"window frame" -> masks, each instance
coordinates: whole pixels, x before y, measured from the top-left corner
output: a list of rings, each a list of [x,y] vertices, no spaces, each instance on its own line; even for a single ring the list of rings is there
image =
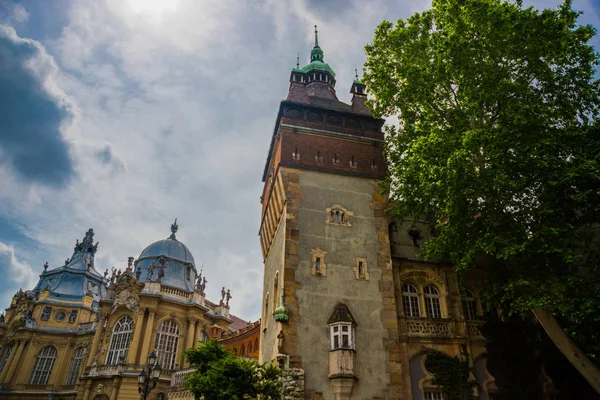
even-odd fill
[[[55,347],[51,346],[46,346],[41,349],[37,356],[37,359],[33,369],[30,377],[29,384],[33,385],[44,386],[48,384],[50,375],[51,375],[56,359],[57,352]]]
[[[174,370],[176,365],[177,356],[180,332],[179,324],[173,319],[168,319],[160,323],[157,329],[155,339],[154,350],[157,356],[157,361],[163,370]]]
[[[354,324],[347,322],[338,322],[329,325],[330,341],[330,351],[339,350],[355,350],[355,333]],[[346,338],[347,342],[345,346],[344,338]]]
[[[441,295],[440,290],[434,284],[429,284],[423,288],[423,292],[425,305],[425,309],[427,317],[433,319],[442,319]],[[430,293],[430,289],[433,289],[434,293]]]
[[[405,283],[402,287],[402,294],[403,310],[406,317],[420,317],[421,313],[419,295],[419,291],[417,286],[411,283]],[[415,290],[406,290],[411,288]]]
[[[13,344],[8,344],[5,348],[3,352],[2,357],[0,360],[0,374],[1,374],[5,367],[12,353],[13,348]]]
[[[73,354],[71,363],[65,384],[69,386],[76,385],[77,383],[85,355],[85,350],[84,346],[80,346],[76,348]]]
[[[466,296],[462,297],[461,300],[462,309],[465,320],[471,321],[474,320],[478,320],[480,315],[479,310],[476,298],[471,290],[466,289],[465,292]]]
[[[106,365],[119,365],[121,356],[125,359],[127,358],[129,348],[133,335],[134,326],[133,324],[133,320],[128,314],[120,318],[115,324],[111,333],[111,337],[106,358]]]

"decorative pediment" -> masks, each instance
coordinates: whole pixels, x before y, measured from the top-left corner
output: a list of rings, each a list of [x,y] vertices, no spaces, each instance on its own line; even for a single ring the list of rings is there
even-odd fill
[[[410,271],[403,274],[399,276],[401,283],[410,282],[414,282],[422,286],[428,283],[436,283],[442,287],[446,287],[444,281],[439,275],[429,271],[415,270],[417,271]]]
[[[138,281],[130,272],[126,271],[118,276],[114,287],[115,289],[115,296],[112,308],[112,313],[121,306],[123,306],[135,312],[139,310],[140,299],[139,295],[145,285]]]

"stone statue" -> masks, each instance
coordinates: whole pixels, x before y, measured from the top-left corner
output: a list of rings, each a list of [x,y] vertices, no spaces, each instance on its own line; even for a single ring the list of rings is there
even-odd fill
[[[44,265],[44,272],[48,269],[49,265],[50,264],[46,261]]]
[[[107,280],[108,273],[108,269],[106,269],[104,273],[104,280]]]
[[[110,280],[110,284],[113,285],[114,285],[116,277],[116,268],[114,267],[113,266]]]
[[[131,272],[133,269],[133,265],[134,257],[128,257],[128,266],[126,271],[129,272]]]
[[[161,259],[158,267],[157,268],[157,281],[160,282],[161,282],[163,277],[164,277],[165,265],[165,260],[163,259]]]
[[[141,266],[138,266],[136,270],[136,271],[135,275],[137,280],[139,280],[140,276],[141,276],[142,270]]]
[[[70,262],[70,258],[68,258],[65,260],[65,264],[63,265],[68,265]]]
[[[153,262],[148,268],[148,274],[147,279],[151,281],[153,280],[154,271],[155,271],[157,267]]]
[[[200,287],[200,292],[201,294],[205,294],[205,290],[207,281],[205,277],[203,277],[203,279],[202,283]]]
[[[229,302],[232,297],[230,293],[230,289],[228,289],[226,295],[226,301],[225,306],[228,307],[229,307]]]
[[[195,291],[201,292],[201,288],[202,278],[201,272],[196,278],[195,285],[194,287]]]
[[[220,304],[218,305],[224,305],[224,302],[226,294],[225,288],[223,286],[221,293],[222,297],[220,301]]]
[[[5,317],[3,312],[1,315],[0,313],[0,323],[5,323]]]

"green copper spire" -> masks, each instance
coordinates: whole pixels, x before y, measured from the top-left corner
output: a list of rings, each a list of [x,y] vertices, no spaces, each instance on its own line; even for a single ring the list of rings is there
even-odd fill
[[[315,45],[311,51],[311,62],[318,61],[323,62],[323,52],[319,46],[318,41],[318,36],[317,25],[315,25]]]
[[[274,310],[274,317],[275,321],[280,322],[286,322],[289,320],[288,311],[284,304],[284,288],[282,285],[281,290],[280,303],[278,307]]]
[[[358,75],[357,69],[355,64],[355,79],[353,83],[358,84],[362,84],[362,83],[359,78]]]

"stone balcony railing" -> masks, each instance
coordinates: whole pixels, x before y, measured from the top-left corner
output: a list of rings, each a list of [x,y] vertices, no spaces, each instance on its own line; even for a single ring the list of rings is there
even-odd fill
[[[456,332],[454,320],[448,319],[439,319],[417,318],[406,318],[405,322],[406,326],[406,333],[410,336],[422,336],[426,337],[431,336],[442,336],[447,337],[454,336]]]
[[[468,336],[476,338],[484,338],[484,337],[481,331],[481,327],[483,326],[485,322],[483,321],[472,320],[466,322]]]
[[[172,374],[171,381],[170,390],[179,390],[184,389],[184,382],[185,378],[195,370],[194,368],[188,368],[182,370],[176,371]]]
[[[108,376],[119,375],[128,367],[124,364],[117,364],[115,365],[95,365],[91,366],[89,371],[88,376],[92,377],[99,376]]]
[[[77,330],[80,331],[86,331],[95,330],[96,326],[97,328],[98,322],[96,321],[89,321],[91,322],[80,323],[78,326]]]

